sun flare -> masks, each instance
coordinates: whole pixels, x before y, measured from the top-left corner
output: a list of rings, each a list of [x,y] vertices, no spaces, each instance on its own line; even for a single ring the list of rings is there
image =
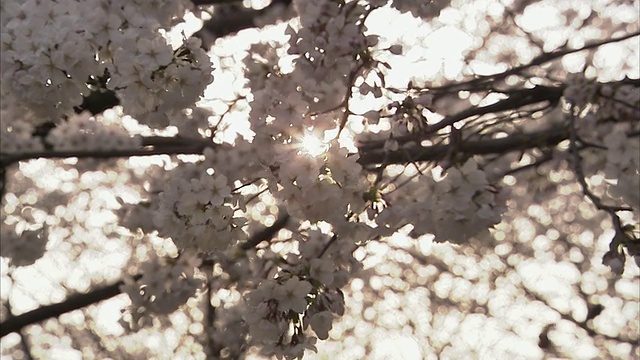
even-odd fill
[[[307,133],[298,139],[300,140],[297,145],[300,153],[305,154],[309,156],[316,157],[321,155],[327,151],[329,147],[329,145],[313,134]]]

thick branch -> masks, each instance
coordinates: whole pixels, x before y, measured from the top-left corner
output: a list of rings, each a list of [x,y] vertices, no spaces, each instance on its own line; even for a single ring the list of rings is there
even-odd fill
[[[175,145],[128,150],[58,151],[46,151],[39,153],[29,153],[4,156],[0,163],[0,168],[19,161],[41,158],[53,159],[74,157],[79,158],[99,158],[103,159],[136,156],[161,155],[196,154],[202,154],[204,149],[214,144],[197,142],[190,144],[179,143]],[[569,130],[563,127],[555,127],[547,130],[532,133],[512,134],[505,138],[475,141],[466,141],[456,146],[454,150],[471,155],[497,154],[534,148],[553,146],[569,137]],[[398,164],[421,161],[433,161],[442,160],[452,149],[450,144],[426,146],[415,145],[402,148],[396,151],[386,152],[382,149],[378,148],[365,149],[360,151],[360,158],[358,162],[363,165],[384,163],[391,164]]]
[[[31,345],[27,335],[22,331],[19,331],[20,338],[23,351],[27,360],[33,360],[32,352],[31,349]],[[10,319],[14,316],[13,315],[10,303],[6,304],[8,314],[8,318]],[[12,280],[13,282],[13,277]]]
[[[513,151],[519,151],[534,148],[542,148],[556,145],[569,137],[569,130],[565,127],[558,126],[542,131],[530,133],[513,134],[505,138],[476,141],[466,141],[457,145],[445,144],[441,145],[425,146],[415,145],[397,150],[387,152],[382,149],[361,152],[358,161],[361,165],[379,164],[383,163],[388,164],[398,164],[422,161],[434,161],[443,160],[452,150],[456,152],[471,155],[504,154]]]
[[[211,19],[205,22],[202,29],[193,35],[203,40],[205,47],[212,45],[215,38],[222,37],[232,34],[244,29],[257,27],[256,20],[271,11],[278,6],[288,7],[291,3],[291,0],[273,0],[267,7],[258,10],[242,7],[242,1],[226,0],[191,0],[196,5],[221,5],[226,7],[224,8],[216,7]],[[230,9],[230,11],[223,11]]]
[[[264,241],[268,241],[276,235],[278,231],[284,228],[290,220],[290,216],[286,213],[285,213],[276,220],[272,226],[268,227],[257,233],[244,243],[239,246],[244,250],[248,250],[255,247],[260,243]]]
[[[120,286],[124,284],[123,280],[116,283],[105,287],[99,288],[84,294],[78,294],[72,295],[62,302],[57,304],[47,305],[8,319],[0,325],[0,338],[10,333],[18,331],[24,327],[50,318],[59,316],[65,313],[80,309],[85,307],[116,296],[121,293]]]
[[[549,106],[553,106],[559,102],[564,90],[564,86],[555,87],[539,86],[529,89],[525,89],[513,91],[508,98],[499,101],[493,104],[482,106],[474,106],[452,115],[448,116],[437,123],[428,127],[422,132],[393,138],[400,144],[412,141],[420,141],[442,129],[463,120],[473,117],[515,110],[527,106],[537,104],[543,102],[547,102]],[[379,149],[383,147],[385,141],[368,141],[359,147],[361,151],[366,150]]]
[[[69,150],[65,151],[45,150],[40,152],[36,152],[16,154],[2,154],[0,161],[0,168],[4,168],[9,165],[17,162],[22,161],[40,158],[55,159],[76,157],[74,158],[95,158],[104,159],[137,156],[164,155],[197,154],[202,154],[206,148],[221,147],[207,139],[194,139],[175,137],[154,137],[142,137],[142,147],[135,149],[86,150]]]
[[[116,283],[103,287],[94,289],[87,293],[70,295],[66,300],[59,303],[50,305],[46,305],[25,313],[10,318],[0,324],[0,338],[10,333],[19,331],[26,326],[40,322],[50,318],[57,317],[65,313],[81,309],[88,306],[116,296],[122,293],[120,286],[124,284],[123,280]],[[250,249],[263,241],[267,241],[277,233],[281,229],[285,227],[289,219],[288,215],[284,214],[271,226],[260,231],[253,236],[245,243],[241,245],[242,249],[246,250]],[[139,279],[142,275],[136,275],[133,279]],[[211,265],[207,261],[206,265]]]

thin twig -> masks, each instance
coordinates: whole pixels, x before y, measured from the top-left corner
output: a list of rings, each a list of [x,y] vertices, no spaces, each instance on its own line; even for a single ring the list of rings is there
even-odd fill
[[[320,252],[318,256],[318,258],[321,258],[326,252],[332,244],[336,241],[338,237],[337,234],[334,234],[330,239],[324,246]]]
[[[640,31],[618,37],[592,42],[580,48],[574,49],[558,49],[554,51],[542,54],[536,57],[529,63],[509,69],[501,73],[490,75],[477,77],[468,81],[449,84],[431,88],[431,91],[441,92],[445,91],[449,92],[467,88],[475,87],[488,82],[495,82],[504,79],[510,75],[517,74],[532,67],[537,66],[562,57],[571,54],[599,47],[606,44],[623,41],[640,35]]]

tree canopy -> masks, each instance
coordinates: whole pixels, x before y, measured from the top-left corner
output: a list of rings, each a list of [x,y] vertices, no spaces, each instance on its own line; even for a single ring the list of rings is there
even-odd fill
[[[7,0],[0,3],[1,43],[0,168],[2,197],[0,323],[2,355],[14,359],[279,359],[594,358],[627,358],[640,355],[638,319],[640,292],[640,55],[638,1],[358,0],[274,0],[270,1],[176,0]]]

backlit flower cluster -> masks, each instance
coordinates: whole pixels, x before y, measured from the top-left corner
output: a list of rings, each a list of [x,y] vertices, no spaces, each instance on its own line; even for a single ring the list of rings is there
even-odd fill
[[[157,126],[168,126],[167,112],[177,111],[197,101],[205,86],[211,82],[211,63],[196,40],[187,40],[181,48],[173,50],[159,31],[173,26],[191,3],[187,1],[165,1],[147,2],[143,1],[65,0],[42,4],[37,0],[23,1],[2,1],[0,22],[2,26],[0,57],[2,97],[36,112],[40,121],[49,120],[56,122],[61,116],[71,113],[91,92],[113,90],[124,106],[126,113]]]
[[[200,97],[206,86],[212,82],[213,78],[211,74],[212,66],[209,58],[201,47],[200,39],[192,38],[186,40],[182,46],[172,51],[162,37],[147,41],[139,40],[136,46],[138,53],[123,50],[113,55],[119,60],[114,59],[111,78],[106,86],[117,93],[122,102],[124,109],[142,123],[155,127],[165,127],[174,123],[178,126],[182,109],[192,106]],[[146,98],[141,101],[139,93],[147,93]],[[138,57],[145,59],[141,64]],[[140,64],[139,66],[132,66],[132,64]]]
[[[289,54],[298,56],[294,62],[295,67],[291,73],[274,75],[258,86],[263,88],[255,92],[251,113],[252,128],[256,133],[254,144],[264,150],[259,154],[262,164],[268,168],[273,176],[270,187],[276,197],[285,201],[290,212],[308,219],[313,222],[324,221],[335,224],[344,220],[348,213],[361,211],[364,204],[361,195],[367,187],[357,157],[349,154],[346,147],[336,140],[308,148],[313,139],[324,139],[327,131],[336,131],[345,125],[340,113],[329,110],[343,101],[352,85],[346,81],[350,74],[357,73],[362,66],[369,48],[377,43],[377,36],[365,35],[366,28],[363,24],[370,6],[357,2],[343,3],[332,1],[301,1],[294,2],[299,16],[298,24],[293,23],[287,30],[289,37]]]
[[[82,114],[74,115],[50,131],[44,140],[45,144],[49,146],[54,150],[59,151],[86,150],[86,151],[99,150],[112,150],[135,149],[141,145],[141,141],[140,137],[133,137],[122,127],[115,124],[107,125],[100,121],[102,116],[92,117],[90,113],[85,111]]]
[[[173,171],[165,188],[158,198],[159,207],[154,216],[154,221],[159,231],[160,236],[172,238],[175,244],[182,249],[191,249],[201,252],[209,252],[225,250],[231,245],[247,237],[242,228],[247,220],[239,213],[240,207],[238,198],[233,196],[227,178],[223,175],[204,169],[202,164],[186,164]]]
[[[369,48],[377,44],[377,37],[373,35],[365,35],[366,28],[364,24],[368,7],[358,2],[351,2],[347,4],[329,0],[315,1],[300,0],[294,3],[299,16],[299,24],[292,23],[285,32],[290,36],[288,53],[297,56],[293,72],[271,77],[262,90],[254,93],[255,100],[252,104],[252,128],[256,133],[275,136],[278,141],[286,143],[297,136],[301,137],[305,135],[305,130],[314,131],[321,137],[323,131],[335,128],[338,122],[335,116],[311,116],[312,112],[323,113],[339,104],[344,99],[351,84],[346,82],[346,78],[353,72],[359,69]]]
[[[598,151],[590,157],[591,163],[596,162],[595,171],[602,170],[608,180],[609,195],[617,198],[621,198],[624,203],[631,206],[640,203],[640,195],[637,190],[640,186],[640,141],[637,134],[640,129],[640,124],[637,120],[640,115],[640,87],[632,83],[599,83],[586,80],[582,74],[573,74],[567,78],[567,85],[563,95],[566,101],[574,105],[574,113],[581,116],[578,134],[585,140],[606,147],[606,151]]]
[[[279,152],[277,160],[278,167],[274,172],[278,179],[279,190],[274,191],[274,195],[286,201],[289,210],[294,214],[302,216],[313,222],[324,221],[334,224],[340,223],[349,210],[361,210],[364,205],[361,194],[365,188],[361,172],[361,167],[357,162],[357,155],[350,156],[345,148],[339,147],[337,143],[333,142],[325,153],[318,155],[306,154],[303,150],[299,151],[291,150]]]
[[[196,292],[203,284],[202,280],[195,277],[195,269],[200,265],[200,261],[195,252],[186,251],[174,259],[161,259],[155,258],[141,265],[140,268],[141,278],[125,278],[125,282],[120,289],[127,294],[132,301],[129,310],[131,317],[129,324],[133,329],[149,325],[153,315],[170,314],[176,310],[190,298],[194,296]]]
[[[324,340],[328,338],[334,319],[344,314],[344,298],[340,289],[355,272],[359,270],[360,265],[351,255],[355,247],[348,239],[331,238],[317,229],[310,229],[304,239],[299,240],[299,255],[290,254],[275,278],[261,282],[258,287],[247,295],[247,311],[243,317],[249,326],[252,342],[262,345],[261,353],[289,359],[301,357],[306,349],[315,350],[316,339]],[[315,335],[305,332],[309,327]]]
[[[466,242],[472,237],[477,236],[499,222],[506,208],[505,204],[507,194],[506,190],[490,183],[487,179],[486,174],[472,158],[459,167],[452,167],[446,170],[441,179],[437,180],[432,177],[421,177],[418,181],[426,183],[419,186],[420,191],[414,192],[408,201],[401,198],[395,203],[391,194],[390,201],[394,206],[385,208],[380,215],[379,222],[395,228],[400,224],[414,224],[414,235],[433,234],[436,241],[447,241],[460,244]]]
[[[640,138],[634,141],[629,139],[624,127],[618,127],[613,131],[606,135],[603,140],[606,147],[606,165],[604,170],[606,178],[611,179],[609,186],[609,195],[621,198],[628,206],[637,206],[640,202]]]

